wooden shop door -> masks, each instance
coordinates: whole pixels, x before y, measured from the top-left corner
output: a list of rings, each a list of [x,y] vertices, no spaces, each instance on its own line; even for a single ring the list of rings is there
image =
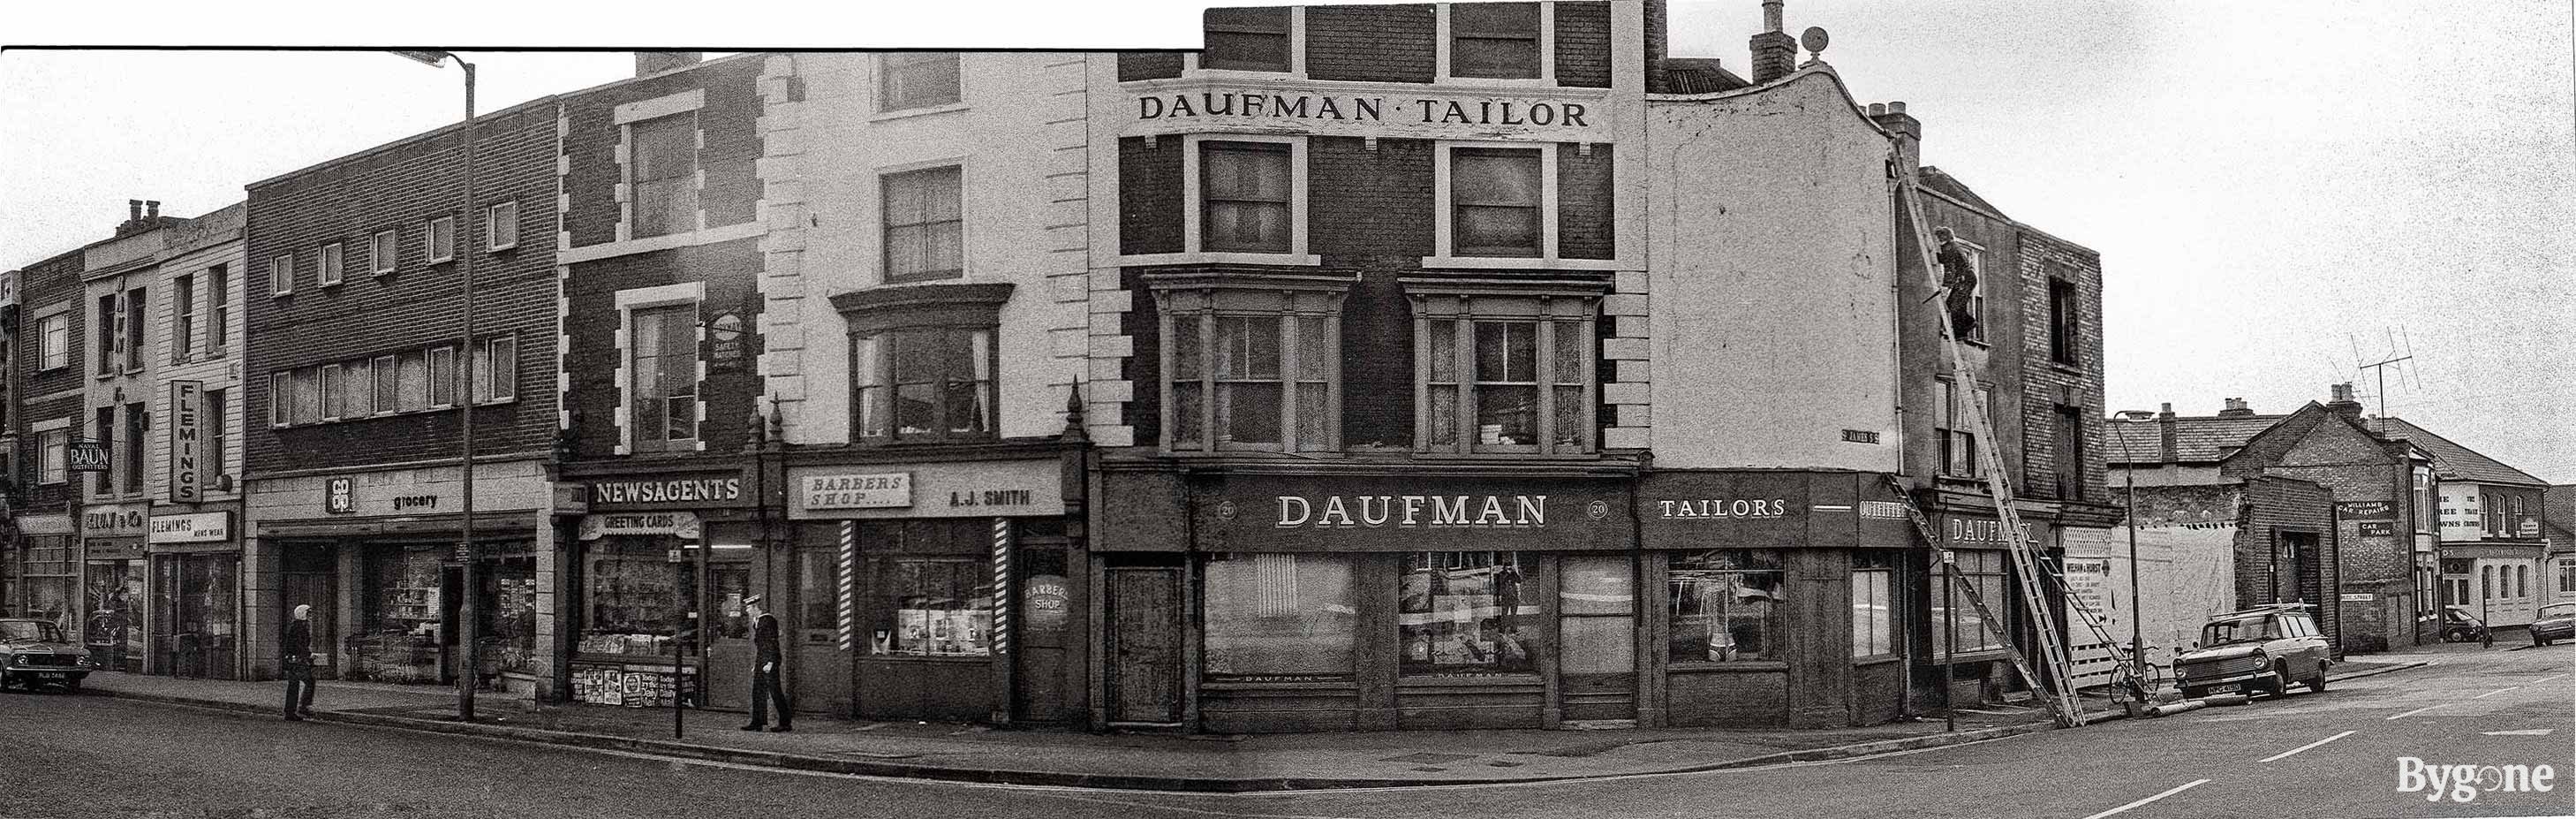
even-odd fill
[[[1106,610],[1107,696],[1112,723],[1170,725],[1182,721],[1183,630],[1182,570],[1178,567],[1106,567]]]

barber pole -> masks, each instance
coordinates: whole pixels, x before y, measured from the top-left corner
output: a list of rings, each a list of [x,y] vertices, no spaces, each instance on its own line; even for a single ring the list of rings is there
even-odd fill
[[[856,545],[856,521],[843,521],[839,527],[837,605],[838,649],[848,652],[854,648],[856,625],[854,588]]]
[[[992,538],[993,594],[996,602],[993,607],[991,643],[996,654],[1010,651],[1010,633],[1008,596],[1011,573],[1010,555],[1011,521],[1007,518],[995,517],[992,523]]]

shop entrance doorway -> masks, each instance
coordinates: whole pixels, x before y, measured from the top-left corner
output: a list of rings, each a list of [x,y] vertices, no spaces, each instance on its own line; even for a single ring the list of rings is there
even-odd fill
[[[1183,658],[1181,648],[1183,571],[1180,565],[1106,566],[1105,570],[1106,600],[1106,693],[1111,723],[1165,725],[1181,723]]]
[[[273,634],[282,634],[296,605],[312,605],[309,626],[313,653],[324,655],[313,670],[317,678],[338,679],[342,653],[340,629],[337,553],[333,543],[326,541],[287,542],[282,549],[281,590]],[[175,654],[181,647],[174,635],[169,650]]]
[[[1571,723],[1614,723],[1635,721],[1637,696],[1635,609],[1635,568],[1629,556],[1566,556],[1561,563],[1558,609],[1561,640],[1559,698],[1562,720]]]

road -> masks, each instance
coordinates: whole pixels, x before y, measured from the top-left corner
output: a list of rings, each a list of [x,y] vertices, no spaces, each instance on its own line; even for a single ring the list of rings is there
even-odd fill
[[[2300,693],[2247,705],[1858,760],[1575,783],[1222,796],[996,787],[777,772],[717,764],[529,746],[434,734],[277,720],[101,698],[11,694],[0,697],[0,817],[256,816],[261,817],[1014,817],[1153,819],[1214,816],[1287,817],[1801,817],[2313,817],[2566,816],[2576,810],[2576,645],[2514,651],[2462,649],[2439,655],[2435,666],[2343,682],[2324,694]],[[2551,792],[2495,792],[2492,772],[2470,802],[2446,786],[2439,801],[2398,791],[2401,756],[2437,765],[2552,766]]]

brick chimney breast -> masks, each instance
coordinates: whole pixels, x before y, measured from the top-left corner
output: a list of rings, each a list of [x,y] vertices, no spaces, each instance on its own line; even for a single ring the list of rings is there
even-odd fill
[[[2251,416],[2255,414],[2246,401],[2242,397],[2225,398],[2225,408],[2217,414],[2221,417],[2240,417]]]
[[[2332,400],[2325,404],[2325,408],[2337,414],[2350,418],[2359,418],[2364,408],[2355,398],[2353,386],[2349,381],[2332,385],[2331,390]]]
[[[704,52],[688,51],[634,51],[635,77],[644,77],[694,65],[702,61]]]
[[[1751,60],[1752,82],[1756,84],[1770,83],[1783,77],[1795,70],[1798,40],[1784,32],[1783,0],[1762,0],[1766,29],[1750,39]]]

